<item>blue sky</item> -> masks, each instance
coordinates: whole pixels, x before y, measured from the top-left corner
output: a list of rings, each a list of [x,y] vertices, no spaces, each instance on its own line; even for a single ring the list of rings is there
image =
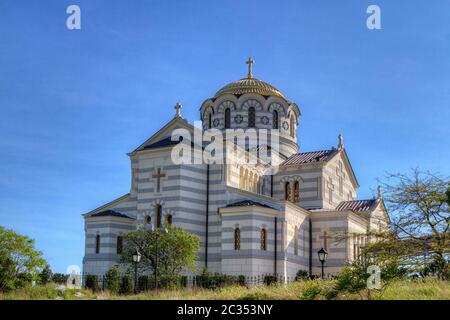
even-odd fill
[[[302,151],[325,149],[337,144],[337,134],[343,133],[348,153],[360,183],[359,198],[372,197],[377,181],[387,172],[406,172],[414,166],[450,175],[450,150],[448,146],[450,111],[450,2],[445,0],[424,1],[297,1],[95,1],[56,0],[34,1],[1,0],[0,5],[0,192],[2,205],[0,224],[32,237],[55,271],[65,271],[68,265],[81,264],[84,248],[82,214],[129,191],[130,166],[127,154],[173,117],[175,103],[179,101],[184,105],[183,114],[189,121],[197,120],[199,105],[224,85],[247,75],[245,61],[250,56],[255,58],[254,76],[274,85],[300,106],[303,115],[300,121],[299,138]],[[82,13],[82,31],[66,30],[66,7],[72,4],[80,5]],[[382,31],[366,29],[366,9],[369,4],[379,4],[382,15]]]

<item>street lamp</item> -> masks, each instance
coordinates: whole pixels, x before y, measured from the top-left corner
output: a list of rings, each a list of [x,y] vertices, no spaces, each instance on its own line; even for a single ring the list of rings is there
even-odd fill
[[[135,266],[135,280],[134,293],[137,293],[138,291],[138,265],[141,259],[141,255],[137,249],[136,248],[132,255],[132,260]]]
[[[163,223],[160,223],[160,225],[158,229],[155,224],[150,224],[147,228],[148,232],[149,231],[155,232],[155,245],[156,253],[155,260],[154,281],[154,287],[156,291],[158,287],[158,262],[159,250],[158,245],[159,241],[159,237],[161,233],[168,233],[168,229],[164,227]]]
[[[323,280],[324,278],[324,264],[327,259],[328,253],[324,248],[321,248],[318,252],[319,261],[321,262],[322,271],[321,272],[321,276]]]

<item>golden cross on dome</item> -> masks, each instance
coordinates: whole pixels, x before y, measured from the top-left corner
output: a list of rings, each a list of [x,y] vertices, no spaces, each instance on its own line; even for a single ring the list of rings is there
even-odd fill
[[[248,63],[248,78],[251,79],[253,78],[252,73],[252,66],[254,62],[255,64],[255,62],[250,56],[249,58],[246,62],[247,65]]]

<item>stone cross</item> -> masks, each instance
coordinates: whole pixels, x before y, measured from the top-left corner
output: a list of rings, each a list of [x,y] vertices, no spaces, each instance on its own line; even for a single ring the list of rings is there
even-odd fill
[[[345,172],[343,171],[343,167],[342,162],[339,162],[339,166],[337,167],[336,168],[336,173],[339,179],[339,191],[342,196],[343,190],[343,181],[345,178]]]
[[[332,203],[333,199],[333,197],[334,185],[331,177],[330,176],[328,183],[327,181],[327,185],[329,192],[329,202]]]
[[[176,103],[175,107],[176,113],[175,117],[181,117],[181,113],[182,105],[180,103]]]
[[[378,193],[377,197],[378,199],[382,199],[383,197],[382,193],[382,189],[381,186],[378,186],[377,189],[377,195]]]
[[[252,73],[252,66],[255,62],[250,56],[249,58],[246,62],[247,65],[248,63],[248,79],[252,79],[253,78]]]
[[[167,176],[161,172],[161,168],[158,168],[157,170],[157,174],[152,175],[153,178],[156,179],[156,188],[155,192],[159,193],[161,189],[161,178],[163,178]]]
[[[340,133],[338,137],[339,141],[338,148],[340,150],[344,148],[343,137],[342,133],[341,135]]]

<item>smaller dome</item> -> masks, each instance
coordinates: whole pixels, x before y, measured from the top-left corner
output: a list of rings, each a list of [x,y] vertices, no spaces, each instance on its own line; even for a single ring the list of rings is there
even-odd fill
[[[253,78],[245,78],[231,83],[222,88],[215,94],[215,98],[221,95],[226,94],[237,94],[254,93],[262,95],[273,96],[277,96],[286,99],[284,95],[277,89],[271,85],[267,83],[257,79]]]

